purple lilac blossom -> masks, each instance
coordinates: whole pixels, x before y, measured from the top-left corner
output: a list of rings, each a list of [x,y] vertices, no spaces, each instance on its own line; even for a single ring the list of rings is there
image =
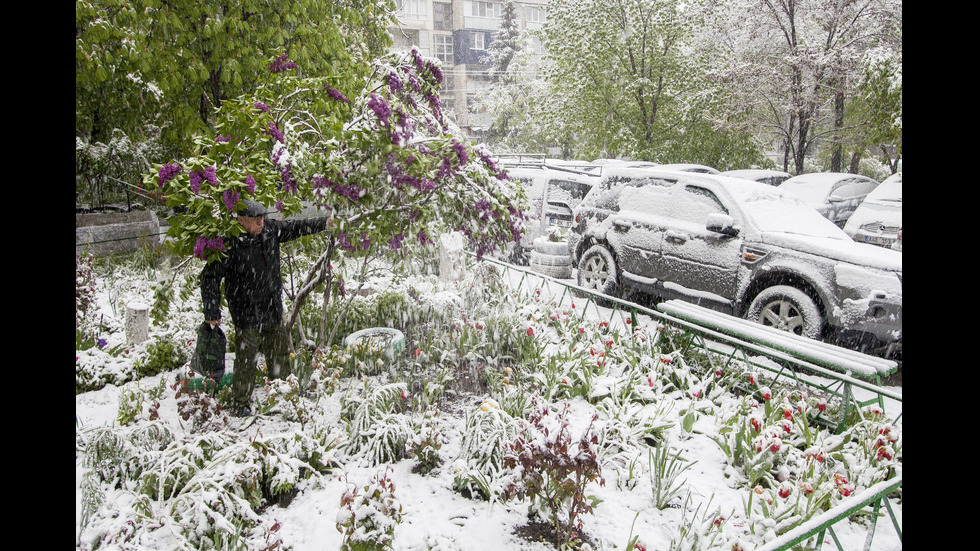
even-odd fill
[[[196,241],[193,249],[193,253],[196,258],[207,259],[206,250],[217,250],[224,251],[225,249],[222,236],[209,239],[204,236],[199,236]]]
[[[267,113],[270,112],[269,106],[264,103],[260,102],[256,102],[252,105],[257,109],[258,109]]]
[[[390,108],[383,98],[373,93],[369,97],[368,105],[375,113],[384,125],[388,126],[388,119],[391,114]]]
[[[268,124],[268,129],[269,127],[268,133],[276,139],[279,143],[284,143],[284,137],[281,131],[276,127],[274,123],[270,121]]]
[[[415,91],[417,93],[421,92],[421,86],[416,75],[411,72],[408,76],[409,82]]]
[[[438,83],[443,83],[443,74],[441,69],[436,65],[430,61],[426,63],[426,67],[429,71],[435,78]]]
[[[341,102],[345,103],[349,103],[349,100],[338,90],[329,86],[325,82],[324,86],[328,94],[334,99]]]
[[[404,238],[404,233],[399,233],[390,239],[388,243],[390,248],[393,250],[399,250],[402,246],[402,242]]]
[[[362,250],[367,250],[370,248],[371,240],[372,239],[368,238],[366,233],[362,233],[362,235],[361,246]]]
[[[277,211],[281,212],[285,210],[285,206],[282,200],[280,200],[276,202],[275,206],[277,210]]]
[[[172,163],[162,165],[158,172],[158,183],[161,188],[178,173],[182,171],[182,167],[180,165]]]
[[[240,200],[240,193],[232,189],[228,189],[223,192],[222,197],[226,207],[229,212],[233,211],[235,206]]]
[[[457,142],[453,139],[453,147],[459,160],[459,164],[463,165],[467,164],[468,160],[468,154],[465,147],[462,143]]]
[[[413,56],[417,71],[421,73],[424,67],[424,62],[422,57],[417,48],[412,48],[411,55]]]
[[[346,250],[353,251],[354,249],[353,245],[349,241],[347,237],[347,232],[338,235],[338,241],[340,246]]]
[[[190,187],[195,195],[198,194],[203,180],[203,174],[200,170],[191,172],[189,177]]]
[[[299,67],[295,62],[288,61],[288,54],[283,54],[271,63],[269,68],[272,73],[277,74],[282,72],[288,69],[294,69]]]
[[[286,191],[291,193],[296,191],[298,188],[298,183],[294,180],[292,176],[288,165],[281,169],[280,176]]]
[[[225,136],[218,135],[216,138],[216,142],[229,142],[231,138],[231,135]]]
[[[216,168],[212,166],[205,169],[203,176],[207,181],[213,185],[218,185],[218,182],[216,174]]]
[[[401,80],[398,76],[396,72],[392,71],[388,73],[387,77],[389,88],[393,94],[396,94],[402,90],[403,84]]]
[[[256,187],[256,182],[252,176],[249,173],[243,181],[246,184],[248,192],[251,194],[254,194]]]

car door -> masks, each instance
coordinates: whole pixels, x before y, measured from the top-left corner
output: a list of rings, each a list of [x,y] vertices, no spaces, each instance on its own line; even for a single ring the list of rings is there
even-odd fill
[[[661,246],[666,227],[665,218],[675,181],[655,178],[645,178],[632,181],[624,185],[618,194],[617,201],[620,211],[612,218],[610,231],[607,235],[617,251],[621,270],[628,272],[627,276],[635,282],[653,284],[662,271]]]
[[[742,238],[711,231],[706,228],[709,215],[718,213],[730,215],[729,210],[713,191],[700,185],[687,184],[676,188],[671,201],[672,215],[669,225],[664,231],[661,249],[663,270],[662,275],[668,291],[675,295],[707,306],[725,310],[730,309],[735,295],[736,274],[739,264]]]

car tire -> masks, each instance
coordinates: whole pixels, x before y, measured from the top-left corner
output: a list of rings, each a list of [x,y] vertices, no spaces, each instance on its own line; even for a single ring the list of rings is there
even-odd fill
[[[577,271],[577,282],[579,286],[589,290],[594,290],[610,296],[617,296],[618,290],[618,283],[616,262],[612,253],[604,245],[594,245],[584,252],[580,260]]]
[[[569,257],[568,241],[550,241],[546,239],[538,238],[533,242],[535,251],[542,255],[561,256]]]
[[[746,318],[753,321],[798,335],[813,339],[820,338],[823,326],[823,321],[819,309],[813,299],[797,288],[789,286],[777,285],[766,289],[759,293],[752,302],[748,310]]]

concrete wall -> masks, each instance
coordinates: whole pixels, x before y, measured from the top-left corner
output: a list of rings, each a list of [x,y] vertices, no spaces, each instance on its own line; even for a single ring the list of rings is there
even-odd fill
[[[148,243],[159,245],[162,241],[160,224],[155,214],[151,211],[135,211],[122,213],[106,213],[76,214],[76,253],[87,252],[102,254],[113,252],[133,252]]]

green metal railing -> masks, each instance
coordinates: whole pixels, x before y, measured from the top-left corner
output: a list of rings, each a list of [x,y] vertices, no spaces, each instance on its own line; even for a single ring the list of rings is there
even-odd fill
[[[833,529],[833,525],[862,511],[868,506],[872,507],[869,530],[863,548],[866,551],[870,549],[877,526],[877,521],[883,503],[887,511],[900,541],[902,540],[902,529],[888,496],[902,487],[902,476],[897,477],[874,485],[837,506],[813,518],[760,547],[755,551],[786,551],[815,537],[815,551],[821,549],[827,535],[831,536],[838,550],[845,551]]]

